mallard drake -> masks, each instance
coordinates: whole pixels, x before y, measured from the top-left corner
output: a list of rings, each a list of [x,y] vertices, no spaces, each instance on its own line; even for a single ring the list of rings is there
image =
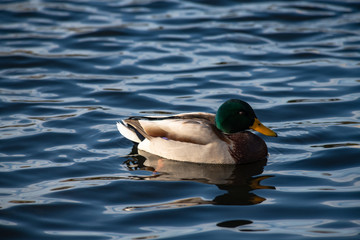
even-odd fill
[[[117,127],[120,133],[126,138],[138,144],[138,149],[169,159],[188,162],[215,164],[239,164],[252,162],[266,158],[268,154],[267,146],[263,140],[258,136],[246,130],[252,129],[268,136],[277,137],[276,133],[263,125],[256,116],[254,111],[248,103],[238,99],[231,99],[222,104],[219,108],[216,114],[199,112],[190,113],[186,113],[163,117],[144,117],[138,116],[129,118],[117,123]]]

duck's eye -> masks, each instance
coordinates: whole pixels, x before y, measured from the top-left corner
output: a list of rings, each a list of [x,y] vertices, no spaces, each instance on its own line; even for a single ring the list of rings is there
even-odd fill
[[[245,115],[245,112],[243,111],[239,111],[238,114],[241,115]]]

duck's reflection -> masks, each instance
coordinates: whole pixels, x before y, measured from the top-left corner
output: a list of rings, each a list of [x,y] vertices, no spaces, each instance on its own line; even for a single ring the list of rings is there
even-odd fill
[[[134,148],[130,159],[125,163],[130,171],[141,170],[151,171],[153,174],[149,179],[158,181],[193,181],[203,183],[216,185],[220,189],[225,191],[225,193],[216,197],[212,200],[205,200],[200,197],[183,199],[163,204],[132,207],[128,207],[123,210],[131,211],[152,208],[170,208],[185,207],[204,204],[225,205],[252,205],[260,203],[267,199],[257,195],[253,191],[257,189],[274,189],[274,186],[265,186],[261,185],[261,181],[272,176],[256,176],[262,173],[267,161],[266,159],[254,163],[243,165],[215,165],[191,163],[175,161],[162,158],[139,150],[138,154],[136,154],[137,149]]]

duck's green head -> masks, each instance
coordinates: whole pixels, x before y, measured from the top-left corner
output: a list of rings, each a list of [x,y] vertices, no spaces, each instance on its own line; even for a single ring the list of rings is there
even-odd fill
[[[235,99],[231,99],[222,104],[217,111],[215,120],[216,122],[216,127],[223,132],[228,133],[234,133],[246,130],[247,129],[252,129],[261,133],[268,136],[272,136],[276,137],[278,135],[274,131],[264,126],[257,118],[254,111],[251,106],[247,103],[241,100]]]

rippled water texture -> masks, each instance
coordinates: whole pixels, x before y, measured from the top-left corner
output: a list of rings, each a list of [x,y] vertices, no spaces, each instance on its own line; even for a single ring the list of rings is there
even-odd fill
[[[14,1],[1,0],[0,5],[0,132],[0,239],[278,239],[360,239],[360,100],[360,1],[355,1],[183,1],[130,0],[118,1],[48,1],[44,0]],[[278,138],[263,137],[267,142],[270,154],[267,161],[241,166],[208,166],[175,162],[138,152],[131,142],[123,138],[116,129],[115,122],[130,115],[162,115],[194,111],[215,112],[220,103],[230,98],[241,98],[253,106],[260,120],[279,134]]]

